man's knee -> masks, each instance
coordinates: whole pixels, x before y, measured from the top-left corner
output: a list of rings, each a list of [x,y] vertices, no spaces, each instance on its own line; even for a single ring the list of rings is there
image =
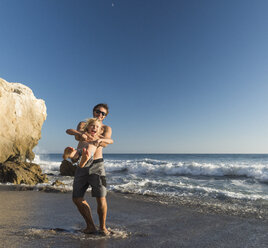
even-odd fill
[[[80,204],[81,206],[84,200],[83,198],[72,198],[73,201],[75,205],[79,206]]]
[[[101,208],[105,208],[107,206],[106,197],[98,197],[97,199],[96,197],[98,207]]]

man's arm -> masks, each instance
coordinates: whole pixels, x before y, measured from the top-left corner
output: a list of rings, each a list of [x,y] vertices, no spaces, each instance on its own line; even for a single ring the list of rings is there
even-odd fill
[[[114,141],[111,139],[105,138],[101,138],[97,140],[92,142],[92,144],[98,147],[101,146],[101,147],[105,147],[109,144],[113,144]]]
[[[99,140],[104,140],[99,143],[99,144],[101,147],[105,147],[109,144],[113,144],[113,140],[111,138],[112,134],[112,130],[111,127],[107,126],[106,125],[104,130],[103,137]]]

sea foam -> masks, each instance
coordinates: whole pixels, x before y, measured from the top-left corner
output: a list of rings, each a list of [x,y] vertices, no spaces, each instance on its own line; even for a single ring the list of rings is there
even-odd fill
[[[156,160],[148,159],[143,159],[141,160],[107,160],[105,165],[107,171],[112,172],[128,171],[129,173],[140,174],[158,174],[173,176],[182,176],[180,175],[219,177],[245,177],[252,178],[258,180],[262,182],[268,182],[268,166],[265,164],[225,163],[203,163],[191,161],[192,162],[173,162]]]

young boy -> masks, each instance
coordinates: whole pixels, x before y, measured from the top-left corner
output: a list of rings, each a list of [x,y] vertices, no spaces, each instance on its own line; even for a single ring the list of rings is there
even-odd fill
[[[87,121],[84,128],[84,131],[78,131],[74,129],[68,129],[67,128],[66,133],[70,135],[75,135],[79,140],[78,148],[76,149],[72,147],[68,147],[64,149],[63,159],[67,159],[70,158],[73,163],[77,162],[80,158],[81,157],[79,164],[80,167],[84,167],[87,163],[92,163],[94,154],[97,148],[100,144],[102,142],[104,142],[108,144],[112,144],[114,140],[110,139],[104,139],[102,135],[101,136],[102,128],[102,123],[96,118],[91,118],[87,120]],[[81,158],[82,152],[82,150],[86,150],[88,155],[89,154],[91,155],[89,156],[82,156]]]

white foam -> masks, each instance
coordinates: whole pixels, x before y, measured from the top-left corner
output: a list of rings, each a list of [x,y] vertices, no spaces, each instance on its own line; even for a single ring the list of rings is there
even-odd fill
[[[41,155],[43,156],[37,154],[34,159],[33,162],[34,163],[39,164],[43,172],[44,173],[48,174],[50,173],[57,174],[55,175],[59,174],[59,169],[61,162],[51,161],[47,155],[47,157],[43,155]],[[42,157],[42,160],[41,158]]]
[[[217,189],[213,187],[189,184],[181,182],[177,183],[173,182],[163,182],[154,180],[144,179],[139,182],[135,181],[130,181],[123,184],[117,185],[111,185],[109,189],[125,193],[134,193],[146,195],[155,195],[178,196],[188,196],[196,194],[208,195],[217,197],[219,195],[228,197],[233,198],[251,200],[268,200],[268,195],[266,195],[255,193],[247,193],[247,194],[239,192],[232,191],[231,189],[227,190],[223,189]],[[169,189],[172,188],[177,188],[176,191]],[[150,183],[151,187],[147,187]]]
[[[129,173],[140,174],[158,174],[174,176],[178,175],[205,176],[214,176],[218,177],[229,176],[247,177],[256,179],[262,182],[268,182],[268,164],[257,164],[235,163],[204,163],[192,161],[193,162],[174,162],[146,159],[142,160],[107,160],[105,164],[106,170],[110,172],[123,171],[128,171]]]
[[[258,162],[251,160],[236,161],[234,160],[202,160],[198,159],[175,161],[161,160],[146,158],[142,159],[114,160],[105,159],[105,170],[109,174],[108,181],[108,189],[122,192],[144,194],[155,195],[153,194],[170,196],[195,195],[217,197],[226,197],[257,200],[257,199],[268,200],[267,192],[267,184],[261,184],[268,182],[268,165],[263,161],[258,160]],[[55,161],[53,156],[36,155],[34,162],[40,165],[44,173],[53,174],[48,176],[50,184],[58,179],[67,185],[63,186],[54,187],[59,188],[64,187],[65,190],[72,190],[73,177],[59,177],[59,169],[61,162]],[[36,189],[48,186],[45,184],[38,184]],[[55,159],[61,160],[60,156]]]

